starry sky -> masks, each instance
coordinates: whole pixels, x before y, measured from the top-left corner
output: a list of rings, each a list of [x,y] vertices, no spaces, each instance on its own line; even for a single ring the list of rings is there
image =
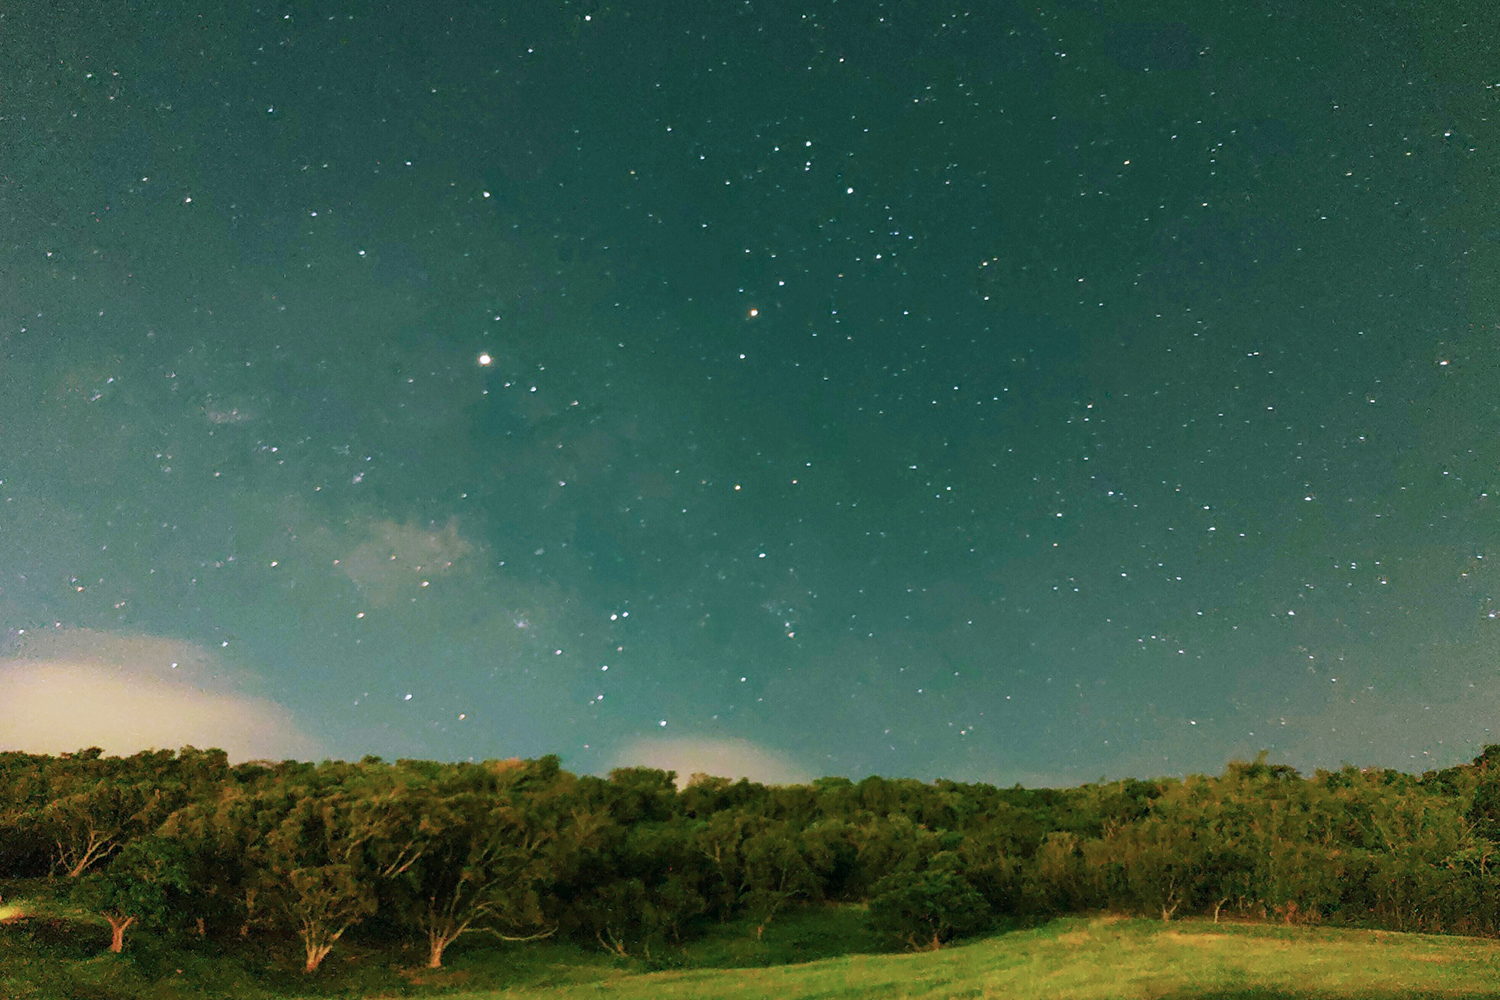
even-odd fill
[[[1212,770],[1262,749],[1303,769],[1353,763],[1419,770],[1469,759],[1500,725],[1500,159],[1495,39],[1442,4],[979,3],[544,3],[184,5],[15,5],[0,17],[8,66],[0,86],[0,750],[224,745],[237,758],[560,756],[576,772],[639,764],[784,781],[876,774],[1042,785]]]

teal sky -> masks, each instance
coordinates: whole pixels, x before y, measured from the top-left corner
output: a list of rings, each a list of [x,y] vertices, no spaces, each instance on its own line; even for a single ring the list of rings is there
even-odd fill
[[[1499,719],[1500,227],[1493,38],[1437,6],[820,3],[395,5],[318,3],[207,13],[184,4],[82,13],[23,6],[3,14],[8,68],[0,81],[0,624],[0,750],[225,744],[237,756],[469,758],[557,753],[576,771],[637,762],[782,780],[871,773],[1041,784],[1210,770],[1260,749],[1304,769],[1348,762],[1421,770],[1473,757]]]

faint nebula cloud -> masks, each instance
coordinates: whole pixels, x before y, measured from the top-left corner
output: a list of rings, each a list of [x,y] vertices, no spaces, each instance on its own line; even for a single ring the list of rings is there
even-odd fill
[[[177,749],[185,745],[222,748],[232,760],[306,758],[322,756],[317,742],[301,731],[288,709],[271,700],[238,692],[226,680],[226,666],[213,654],[195,645],[148,635],[107,633],[84,629],[46,630],[15,632],[0,650],[0,751],[58,754],[97,745],[109,753],[126,755],[147,749]]]
[[[639,739],[624,746],[613,758],[612,767],[647,767],[676,772],[678,787],[685,786],[694,774],[703,774],[734,779],[743,778],[770,785],[802,784],[811,781],[813,776],[787,756],[744,739],[721,739],[678,738],[674,739]]]
[[[390,603],[404,594],[425,588],[436,578],[451,573],[460,561],[473,551],[473,546],[459,534],[456,519],[451,518],[442,528],[375,518],[369,524],[366,538],[339,560],[339,568],[376,604]]]
[[[202,409],[204,415],[210,423],[217,425],[231,425],[251,422],[259,417],[259,411],[250,404],[220,400],[210,397],[204,403]]]

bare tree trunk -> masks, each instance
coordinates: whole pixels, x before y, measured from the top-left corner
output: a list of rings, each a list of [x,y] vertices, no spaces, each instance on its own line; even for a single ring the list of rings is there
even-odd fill
[[[111,914],[104,914],[110,924],[112,931],[112,938],[109,951],[118,954],[122,952],[124,935],[125,931],[135,920],[135,916],[119,916]]]
[[[306,956],[305,973],[310,974],[317,971],[321,963],[332,950],[332,943],[313,944],[309,940],[306,944]]]
[[[596,938],[606,950],[620,957],[628,957],[625,942],[615,936],[611,928],[604,928],[609,934],[609,941],[605,940],[604,936],[596,929]]]
[[[301,934],[305,947],[306,956],[305,973],[310,974],[317,971],[321,963],[327,956],[343,933],[343,928],[331,934],[320,926],[304,924]]]
[[[429,954],[426,968],[437,969],[442,967],[442,958],[445,948],[458,937],[458,933],[444,934],[429,930]]]

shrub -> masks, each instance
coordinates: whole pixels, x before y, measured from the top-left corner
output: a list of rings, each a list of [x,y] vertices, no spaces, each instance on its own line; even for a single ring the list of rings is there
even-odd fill
[[[938,949],[943,942],[982,930],[991,923],[992,913],[989,904],[958,868],[958,857],[949,851],[935,855],[927,868],[919,872],[899,872],[884,877],[875,883],[869,903],[869,922],[875,933],[893,938],[914,949]]]

